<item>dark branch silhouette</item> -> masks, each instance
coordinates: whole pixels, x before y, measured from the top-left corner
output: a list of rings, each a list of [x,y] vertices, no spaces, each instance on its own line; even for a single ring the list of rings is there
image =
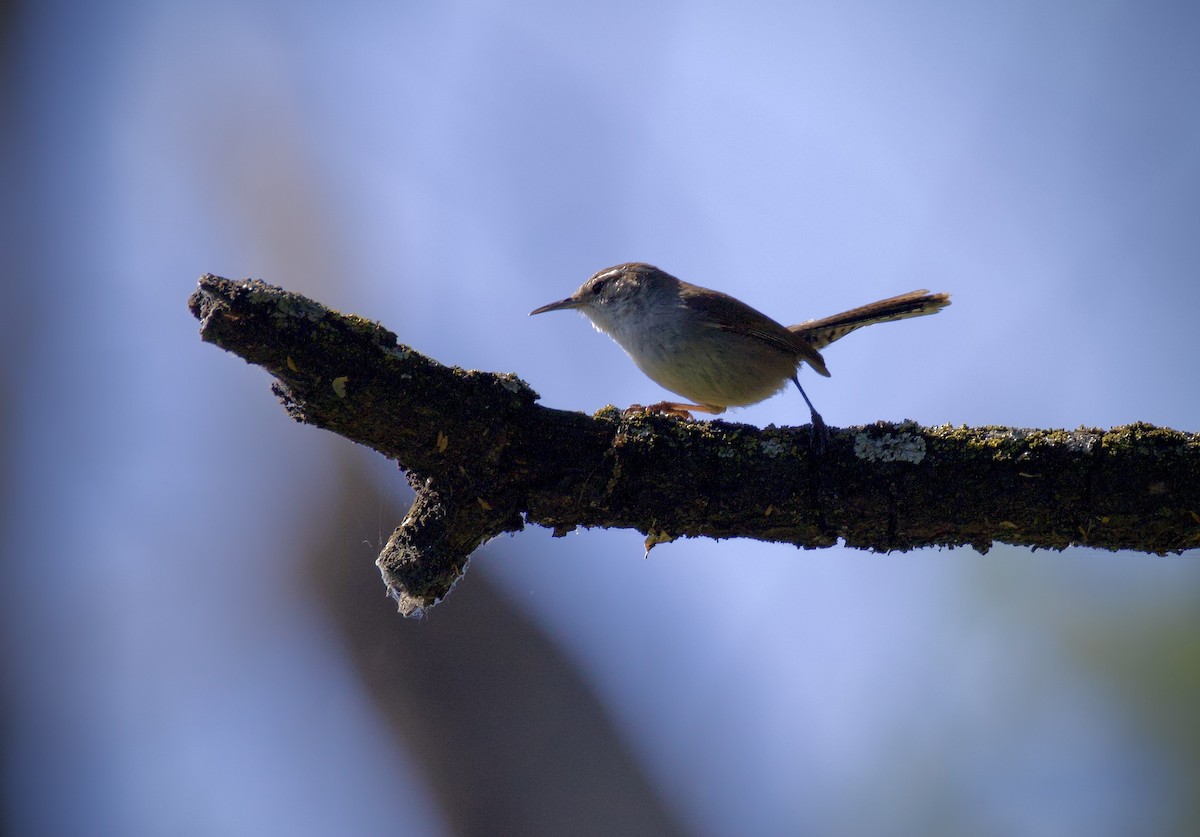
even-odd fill
[[[205,274],[188,305],[201,324],[201,338],[264,368],[277,379],[272,388],[295,420],[322,427],[393,458],[407,471],[418,497],[376,561],[387,585],[405,615],[417,615],[449,593],[474,550],[493,537],[536,523],[563,535],[579,526],[632,528],[646,534],[646,548],[681,537],[744,537],[814,548],[837,544],[883,552],[926,546],[972,546],[984,552],[995,542],[1055,549],[1076,545],[1164,554],[1200,547],[1200,435],[1140,424],[1101,430],[1035,430],[998,427],[921,427],[911,421],[832,429],[818,460],[813,459],[808,428],[761,428],[721,421],[696,422],[606,408],[593,416],[538,406],[535,392],[517,376],[447,367],[403,345],[385,327],[258,281],[233,281]]]

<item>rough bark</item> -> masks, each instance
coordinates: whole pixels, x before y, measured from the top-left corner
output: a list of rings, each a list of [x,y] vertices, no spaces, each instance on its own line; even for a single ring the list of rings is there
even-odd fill
[[[563,535],[579,526],[632,528],[646,534],[646,548],[681,537],[744,537],[814,548],[836,543],[883,552],[931,545],[988,548],[996,542],[1054,549],[1080,545],[1162,554],[1200,547],[1200,436],[1145,424],[1069,431],[984,427],[921,427],[910,421],[833,429],[818,458],[812,452],[808,427],[757,427],[720,421],[695,422],[606,408],[593,416],[538,406],[536,393],[517,376],[449,368],[397,342],[396,335],[376,323],[330,310],[312,300],[257,281],[233,281],[205,274],[188,306],[201,323],[201,338],[266,369],[276,380],[272,387],[292,417],[359,442],[401,463],[419,495],[376,562],[404,614],[416,616],[448,594],[476,548],[497,535],[535,522]]]

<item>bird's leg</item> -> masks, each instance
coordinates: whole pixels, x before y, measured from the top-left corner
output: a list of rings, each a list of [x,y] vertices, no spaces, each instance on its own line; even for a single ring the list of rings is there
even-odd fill
[[[624,415],[636,412],[644,412],[662,414],[684,419],[692,419],[691,411],[700,412],[716,415],[723,413],[725,408],[706,405],[699,405],[664,401],[646,407],[639,404],[632,405],[625,410]]]
[[[828,430],[823,419],[813,406],[810,400],[799,382],[797,374],[793,373],[791,379],[801,394],[810,410],[812,427],[811,440],[814,453],[818,454],[822,453],[828,440]]]

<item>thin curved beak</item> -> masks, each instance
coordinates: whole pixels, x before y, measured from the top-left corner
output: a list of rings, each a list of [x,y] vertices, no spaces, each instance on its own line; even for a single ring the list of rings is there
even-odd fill
[[[556,310],[575,309],[583,306],[583,301],[573,296],[565,299],[542,306],[530,312],[529,316]]]

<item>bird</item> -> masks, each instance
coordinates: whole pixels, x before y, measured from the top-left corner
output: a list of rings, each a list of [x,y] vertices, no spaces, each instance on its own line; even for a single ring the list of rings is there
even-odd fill
[[[529,316],[559,310],[577,310],[620,345],[644,374],[669,391],[687,399],[689,403],[666,401],[643,408],[636,404],[632,408],[689,418],[692,411],[720,416],[727,408],[752,405],[771,397],[793,382],[810,410],[814,432],[825,425],[800,383],[797,372],[805,363],[821,376],[831,376],[820,350],[855,330],[868,325],[933,314],[950,304],[949,294],[917,290],[854,308],[839,314],[785,326],[730,295],[681,280],[652,265],[641,262],[628,262],[597,271],[568,298],[536,308]]]

